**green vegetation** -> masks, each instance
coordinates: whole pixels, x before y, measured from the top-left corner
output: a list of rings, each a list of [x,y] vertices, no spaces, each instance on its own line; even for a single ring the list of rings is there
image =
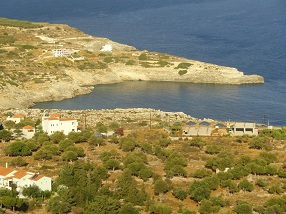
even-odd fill
[[[0,25],[5,26],[13,27],[28,28],[38,28],[43,26],[40,24],[34,23],[27,21],[23,21],[10,19],[4,18],[0,18]]]
[[[188,63],[182,62],[183,63],[179,63],[177,67],[174,68],[176,69],[187,69],[192,65],[194,65],[192,63]]]
[[[39,78],[33,78],[34,83],[40,84],[41,83],[45,83],[45,81],[43,79]]]
[[[262,214],[271,213],[285,213],[286,167],[286,160],[284,156],[286,129],[262,130],[257,137],[244,136],[238,137],[223,136],[210,138],[184,137],[182,132],[184,123],[173,121],[179,119],[177,115],[167,121],[152,115],[152,122],[147,118],[136,120],[126,115],[123,121],[115,121],[116,117],[103,115],[97,118],[98,123],[91,125],[90,114],[82,132],[71,132],[67,136],[60,132],[49,135],[42,132],[38,121],[26,119],[16,124],[12,121],[3,121],[5,130],[0,130],[0,162],[21,169],[29,169],[54,178],[52,193],[42,192],[34,186],[25,188],[24,195],[29,198],[20,201],[15,190],[0,189],[0,201],[5,208],[18,211],[39,212],[33,209],[46,209],[52,213],[117,213],[121,214],[156,213],[181,213],[185,214],[204,213],[251,213],[255,211]],[[30,42],[28,31],[49,37],[65,36],[66,26],[22,30],[15,27],[24,28],[23,22],[10,22],[11,28],[4,29],[0,36],[3,46],[0,50],[1,65],[0,70],[3,74],[0,78],[1,88],[7,84],[22,85],[29,79],[37,83],[52,81],[70,80],[62,68],[75,66],[80,70],[90,72],[95,69],[107,69],[109,63],[122,63],[128,65],[140,65],[147,68],[157,68],[171,66],[170,62],[173,58],[176,63],[179,59],[165,54],[145,52],[138,56],[128,53],[103,53],[81,50],[77,56],[83,56],[85,60],[73,63],[65,57],[54,58],[44,49],[48,43],[37,45],[38,38]],[[38,127],[35,136],[28,140],[22,139],[22,128],[25,124]],[[181,63],[176,67],[179,75],[185,75],[192,63]],[[66,48],[72,48],[73,41],[65,42]],[[113,136],[105,135],[110,131],[115,131]],[[83,121],[83,115],[77,115],[78,120]],[[67,115],[72,118],[72,112],[68,110]],[[2,115],[2,119],[10,114]],[[71,35],[80,37],[80,34]]]
[[[137,63],[133,60],[129,60],[124,64],[127,65],[135,65]]]
[[[181,76],[187,73],[189,71],[185,70],[180,70],[179,69],[178,74]]]
[[[148,57],[146,53],[142,53],[138,58],[140,60],[148,60]]]
[[[168,213],[172,212],[183,213],[219,213],[223,209],[237,213],[250,213],[254,210],[260,210],[260,213],[266,213],[277,209],[279,214],[285,212],[283,205],[284,197],[274,198],[285,192],[286,182],[281,181],[286,175],[286,170],[281,166],[275,164],[281,162],[281,156],[278,152],[248,148],[254,137],[245,138],[242,142],[238,142],[236,138],[225,137],[212,139],[194,138],[190,140],[170,141],[166,134],[157,130],[149,130],[148,128],[143,131],[136,131],[126,136],[106,138],[94,135],[91,128],[78,133],[72,131],[67,136],[60,132],[56,132],[49,136],[45,133],[39,132],[31,140],[14,140],[3,147],[3,153],[11,158],[10,164],[19,167],[28,165],[31,158],[40,163],[46,163],[40,170],[51,171],[55,170],[48,164],[56,161],[59,165],[57,171],[58,177],[55,181],[52,194],[41,192],[35,187],[26,188],[24,194],[32,200],[36,200],[40,197],[46,197],[47,210],[53,213],[68,212],[78,209],[88,213],[99,212],[99,208],[108,213],[139,213],[144,210],[148,213]],[[231,199],[243,194],[257,193],[259,190],[271,195],[257,205],[252,202],[251,197],[246,201],[240,201]],[[119,127],[113,120],[112,125],[97,123],[93,130],[104,132]],[[181,208],[180,203],[186,200],[197,204],[196,211],[189,211],[195,207]],[[24,119],[21,126],[9,121],[3,125],[12,129],[16,126],[20,127],[29,122]],[[2,130],[0,132],[3,140],[11,135],[10,131]],[[223,197],[214,197],[214,192],[227,195]],[[232,147],[245,148],[240,151],[232,151]],[[84,161],[85,157],[92,157],[92,161]],[[255,155],[247,155],[251,150]],[[200,167],[194,165],[199,160]],[[158,203],[161,198],[164,203]],[[179,126],[182,124],[177,123],[173,125]]]
[[[152,67],[152,64],[148,62],[140,62],[140,65],[145,68],[149,68]]]
[[[90,62],[85,62],[82,64],[77,67],[81,70],[92,69],[106,69],[108,67],[107,64],[104,63],[99,61],[100,62],[94,62],[96,63]]]
[[[21,45],[22,48],[27,50],[31,50],[36,49],[38,48],[32,45]]]
[[[265,129],[261,131],[260,135],[263,136],[271,137],[278,140],[282,140],[284,139],[285,141],[286,137],[286,128],[284,127],[281,129],[272,129],[274,130]]]
[[[16,38],[12,36],[6,35],[0,35],[0,44],[10,44],[10,45],[14,43],[16,40]]]

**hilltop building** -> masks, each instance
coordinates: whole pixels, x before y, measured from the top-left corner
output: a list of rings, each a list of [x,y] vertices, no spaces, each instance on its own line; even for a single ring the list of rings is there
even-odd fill
[[[51,52],[53,52],[53,56],[56,57],[70,56],[71,52],[66,49],[55,49]]]
[[[60,114],[50,114],[52,115],[47,114],[42,117],[42,125],[43,131],[48,133],[48,135],[53,134],[53,133],[58,131],[62,132],[66,135],[70,133],[71,132],[77,132],[78,130],[78,122],[76,119],[72,118],[61,118]]]

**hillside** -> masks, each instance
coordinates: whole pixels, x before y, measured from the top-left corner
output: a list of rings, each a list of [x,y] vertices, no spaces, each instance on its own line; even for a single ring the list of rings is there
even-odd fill
[[[233,137],[227,136],[199,137],[179,136],[166,132],[166,128],[171,128],[195,119],[181,113],[173,113],[157,111],[150,109],[131,109],[75,111],[69,111],[31,109],[27,110],[10,110],[1,111],[1,117],[6,128],[16,128],[28,124],[34,124],[45,113],[60,113],[65,117],[73,117],[78,119],[81,126],[86,128],[79,132],[72,132],[66,136],[60,132],[56,132],[50,135],[39,131],[34,138],[28,140],[20,139],[4,139],[3,130],[0,131],[0,167],[4,167],[7,162],[13,168],[32,171],[53,178],[53,189],[51,198],[47,197],[44,201],[41,195],[33,196],[23,201],[29,205],[29,213],[79,213],[92,214],[96,213],[145,214],[173,214],[177,213],[190,214],[207,214],[211,213],[234,214],[249,214],[253,213],[266,214],[272,213],[281,214],[286,212],[285,204],[286,200],[285,194],[286,186],[285,145],[286,129],[268,130],[263,130],[259,136],[241,136]],[[124,136],[94,137],[94,131],[105,130],[113,130],[117,127],[124,127]],[[18,124],[8,123],[4,118],[12,113],[24,113],[28,116]],[[6,208],[9,204],[4,199],[8,191],[1,190],[0,199]],[[17,208],[22,211],[25,209]]]
[[[263,77],[256,75],[246,75],[234,68],[226,67],[182,58],[166,54],[138,50],[134,47],[114,42],[106,38],[93,37],[68,26],[60,24],[38,23],[23,21],[12,20],[0,18],[0,91],[2,96],[0,98],[0,108],[23,108],[32,106],[34,102],[39,102],[53,100],[60,100],[73,97],[81,94],[90,93],[93,89],[92,85],[116,83],[129,80],[134,81],[142,80],[145,81],[170,81],[200,83],[231,84],[243,84],[264,83]],[[65,55],[56,57],[59,53]]]

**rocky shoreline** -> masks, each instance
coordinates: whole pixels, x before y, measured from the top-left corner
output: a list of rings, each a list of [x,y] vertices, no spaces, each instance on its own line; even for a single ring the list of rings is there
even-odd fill
[[[28,108],[34,105],[35,102],[43,102],[47,101],[68,99],[80,95],[89,93],[93,90],[93,86],[99,84],[108,84],[117,83],[125,81],[165,81],[199,83],[240,85],[241,84],[264,84],[264,77],[257,75],[246,75],[242,72],[234,68],[216,65],[187,59],[166,54],[138,50],[134,47],[117,43],[105,38],[92,37],[66,25],[42,23],[33,23],[32,27],[25,29],[21,28],[21,21],[8,21],[11,23],[15,22],[14,26],[9,27],[0,25],[0,30],[3,31],[11,43],[6,43],[1,46],[0,51],[0,58],[2,75],[0,79],[0,109],[19,108]],[[55,56],[55,50],[66,54],[62,56]],[[102,51],[107,45],[110,50]],[[5,22],[6,18],[0,21]]]

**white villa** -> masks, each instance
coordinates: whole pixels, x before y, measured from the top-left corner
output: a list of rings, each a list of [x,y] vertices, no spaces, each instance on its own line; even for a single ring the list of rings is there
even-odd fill
[[[20,122],[20,121],[25,119],[25,114],[15,114],[11,116],[9,116],[5,119],[7,120],[14,121],[16,124]]]
[[[6,188],[11,190],[12,189],[12,185],[16,185],[16,191],[17,191],[21,194],[23,188],[25,187],[29,187],[35,185],[39,187],[42,191],[51,191],[52,189],[52,183],[51,178],[41,175],[38,173],[34,173],[23,170],[18,170],[10,168],[4,167],[0,167],[0,188]]]
[[[72,118],[62,118],[61,119],[60,114],[54,114],[50,115],[45,115],[42,119],[42,125],[43,131],[48,133],[48,135],[53,134],[53,133],[58,131],[62,132],[66,135],[70,133],[71,132],[77,132],[78,128],[78,122],[76,119]]]

